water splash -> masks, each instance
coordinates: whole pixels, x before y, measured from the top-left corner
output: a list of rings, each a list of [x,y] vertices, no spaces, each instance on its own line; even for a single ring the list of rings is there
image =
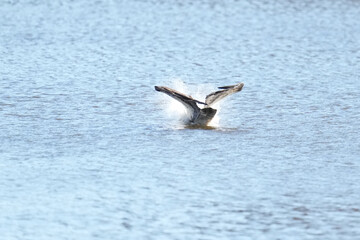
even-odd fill
[[[195,99],[201,101],[205,101],[205,97],[210,93],[216,90],[216,87],[209,84],[202,84],[194,86],[190,86],[185,84],[183,80],[179,78],[174,78],[176,79],[171,79],[169,83],[163,84],[180,92],[191,96]],[[158,95],[162,104],[165,106],[164,111],[166,116],[176,121],[180,120],[181,124],[185,124],[190,117],[188,112],[184,105],[178,101],[163,94]],[[215,116],[207,126],[216,128],[220,126],[220,118],[219,113],[221,107],[219,103],[215,103],[212,107],[218,110],[217,114]],[[203,105],[199,105],[200,108],[203,108]]]
[[[167,116],[174,119],[180,119],[182,123],[183,122],[184,122],[190,117],[184,105],[180,102],[168,96],[164,95],[160,95],[165,105],[165,111]],[[183,93],[189,92],[185,84],[182,80],[178,79],[173,79],[170,85],[168,86],[176,90]]]

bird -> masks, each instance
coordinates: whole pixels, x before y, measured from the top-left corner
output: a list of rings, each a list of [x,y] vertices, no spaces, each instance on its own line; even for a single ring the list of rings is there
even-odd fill
[[[189,118],[187,120],[186,124],[194,126],[207,126],[217,113],[217,109],[210,107],[217,102],[228,96],[241,91],[244,86],[243,82],[233,85],[218,87],[218,90],[207,95],[204,102],[202,102],[193,98],[189,95],[184,94],[177,91],[168,87],[162,86],[155,86],[155,90],[164,93],[182,103],[186,108],[189,114]],[[203,109],[199,107],[198,104],[204,105]]]

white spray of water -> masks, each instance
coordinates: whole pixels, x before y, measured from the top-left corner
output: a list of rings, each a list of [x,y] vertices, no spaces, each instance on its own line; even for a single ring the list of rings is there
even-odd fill
[[[185,107],[182,103],[174,99],[167,96],[165,96],[166,98],[166,102],[165,106],[166,106],[165,110],[166,112],[170,117],[179,119],[183,122],[190,117],[189,116],[189,115],[186,108]],[[184,82],[180,79],[173,79],[171,85],[170,83],[170,87],[182,93],[184,93],[188,92],[188,90]]]
[[[201,101],[205,101],[206,95],[212,92],[216,89],[212,86],[207,84],[203,84],[195,86],[188,87],[181,79],[177,78],[171,80],[167,86],[187,95],[191,96],[195,99]],[[184,105],[180,102],[161,93],[160,97],[161,103],[165,105],[165,112],[167,116],[175,120],[179,120],[184,123],[189,117],[187,110]],[[220,104],[216,103],[211,107],[217,109],[217,113],[208,125],[212,127],[219,127],[220,118],[219,116]],[[198,105],[201,109],[204,106],[200,104]]]

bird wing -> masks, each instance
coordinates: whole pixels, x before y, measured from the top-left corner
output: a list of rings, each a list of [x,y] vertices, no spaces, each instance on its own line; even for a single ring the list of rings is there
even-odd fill
[[[186,108],[193,118],[197,117],[198,116],[200,112],[200,108],[198,107],[196,103],[204,104],[206,104],[202,102],[194,99],[190,96],[186,95],[175,90],[167,87],[161,86],[155,86],[155,90],[161,92],[162,92],[175,99],[182,103]]]
[[[228,86],[219,87],[219,89],[223,89],[212,93],[206,96],[205,104],[206,103],[208,107],[209,107],[227,96],[231,95],[242,90],[244,83],[239,83],[239,84]]]

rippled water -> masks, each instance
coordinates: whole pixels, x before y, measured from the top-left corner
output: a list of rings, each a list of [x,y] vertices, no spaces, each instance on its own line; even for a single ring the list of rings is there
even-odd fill
[[[360,78],[360,5],[358,1],[345,0],[299,1],[215,1],[211,0],[195,1],[83,1],[41,1],[1,0],[0,8],[0,238],[5,240],[20,239],[304,239],[357,239],[360,235],[360,139]],[[245,82],[243,91],[226,99],[220,106],[216,126],[211,130],[186,128],[179,120],[178,108],[166,96],[153,90],[154,85],[178,86],[201,99],[217,86]]]

